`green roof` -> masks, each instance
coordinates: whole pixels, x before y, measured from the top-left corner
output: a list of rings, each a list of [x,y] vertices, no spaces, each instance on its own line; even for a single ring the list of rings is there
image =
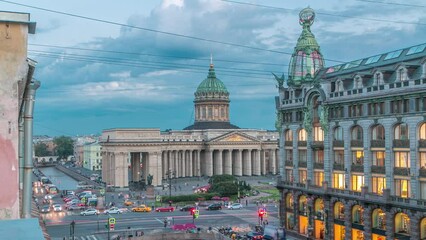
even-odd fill
[[[211,64],[209,70],[208,77],[200,83],[195,94],[208,93],[221,93],[228,94],[227,88],[221,80],[217,79],[215,73],[214,69],[213,64]]]

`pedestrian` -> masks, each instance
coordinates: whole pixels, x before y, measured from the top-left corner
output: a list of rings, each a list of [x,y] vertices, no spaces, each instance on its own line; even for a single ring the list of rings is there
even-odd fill
[[[164,228],[166,228],[168,223],[168,221],[166,217],[164,220]]]
[[[248,206],[248,200],[246,198],[246,206]]]

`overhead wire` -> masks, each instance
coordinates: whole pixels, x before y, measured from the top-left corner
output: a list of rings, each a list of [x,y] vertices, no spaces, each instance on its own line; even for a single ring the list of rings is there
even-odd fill
[[[392,5],[401,6],[410,7],[414,7],[418,8],[418,7],[422,8],[426,8],[426,6],[424,5],[409,4],[405,3],[389,2],[376,1],[370,0],[355,0],[361,2],[374,3],[379,4]]]

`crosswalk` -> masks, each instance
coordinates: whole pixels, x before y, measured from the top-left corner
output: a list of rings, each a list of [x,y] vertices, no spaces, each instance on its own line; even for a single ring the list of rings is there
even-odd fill
[[[88,235],[84,236],[74,236],[74,240],[102,240],[105,238],[100,238],[99,236],[91,235]],[[64,237],[62,238],[50,238],[53,240],[73,240],[72,237]]]

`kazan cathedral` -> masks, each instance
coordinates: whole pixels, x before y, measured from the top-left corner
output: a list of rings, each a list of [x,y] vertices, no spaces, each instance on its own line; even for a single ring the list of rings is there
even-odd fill
[[[194,101],[195,123],[181,130],[162,131],[157,128],[119,128],[104,130],[100,140],[102,160],[102,179],[109,185],[119,188],[127,188],[134,184],[138,185],[142,182],[146,182],[156,186],[162,185],[170,179],[220,175],[224,174],[238,176],[276,175],[279,171],[278,150],[278,132],[258,129],[242,129],[230,123],[230,95],[224,83],[216,77],[214,66],[211,62],[208,72],[207,78],[200,83],[194,95]]]
[[[306,8],[299,13],[300,23],[303,29],[291,58],[288,79],[275,77],[279,84],[279,94],[276,98],[277,114],[277,126],[283,139],[280,143],[280,155],[284,161],[280,179],[277,186],[281,194],[280,213],[281,224],[286,228],[289,235],[314,239],[355,240],[383,240],[387,239],[412,240],[426,239],[426,44],[404,48],[325,68],[320,48],[310,29],[316,15],[312,9]]]

